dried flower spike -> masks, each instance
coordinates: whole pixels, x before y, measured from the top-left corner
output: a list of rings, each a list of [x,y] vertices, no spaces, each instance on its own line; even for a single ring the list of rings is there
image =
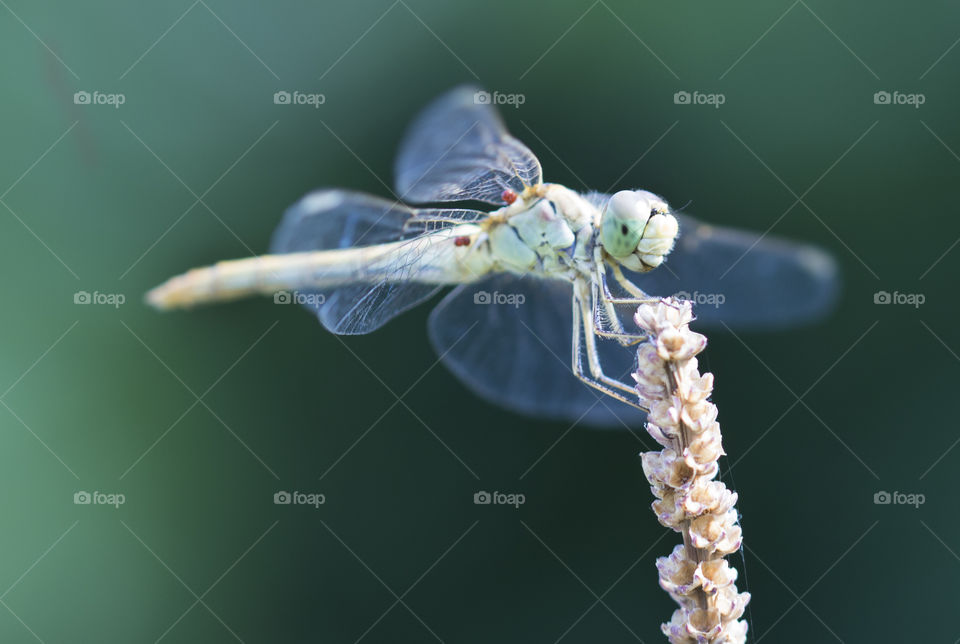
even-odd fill
[[[661,585],[680,606],[669,621],[661,629],[673,644],[706,643],[736,644],[746,642],[747,622],[739,620],[751,595],[736,592],[737,573],[723,557],[740,549],[741,531],[735,506],[737,495],[716,479],[718,458],[723,454],[716,407],[708,400],[713,388],[713,374],[699,374],[696,356],[706,347],[706,338],[687,328],[693,316],[690,302],[667,299],[640,305],[636,315],[636,324],[650,336],[638,349],[637,389],[641,403],[650,409],[646,431],[664,448],[659,452],[642,453],[642,466],[656,499],[651,505],[660,523],[682,534],[683,543],[676,546],[670,555],[656,560]]]

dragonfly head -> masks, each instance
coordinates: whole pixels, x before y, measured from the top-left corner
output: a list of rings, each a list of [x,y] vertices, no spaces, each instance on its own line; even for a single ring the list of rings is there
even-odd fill
[[[618,262],[633,271],[644,272],[659,266],[672,249],[678,233],[678,223],[663,200],[650,192],[625,190],[615,193],[606,204],[601,216],[599,242],[605,251]]]

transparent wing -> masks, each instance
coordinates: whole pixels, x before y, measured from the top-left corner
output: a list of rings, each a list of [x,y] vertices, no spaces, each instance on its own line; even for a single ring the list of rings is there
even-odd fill
[[[576,378],[571,369],[572,345],[572,286],[560,281],[501,274],[473,284],[461,285],[448,294],[431,313],[428,326],[431,343],[447,367],[472,391],[495,404],[526,415],[606,428],[641,428],[646,415],[637,409],[599,393]],[[600,340],[600,357],[608,374],[630,383],[629,373],[635,369],[636,349],[623,347],[612,341]]]
[[[490,94],[475,87],[463,86],[450,91],[434,101],[414,120],[401,144],[395,166],[397,194],[410,203],[422,203],[475,200],[502,205],[501,193],[506,189],[522,192],[524,187],[541,183],[542,175],[539,161],[527,147],[508,133],[501,119],[490,102]]]
[[[834,259],[820,248],[767,235],[762,238],[756,233],[707,224],[685,215],[678,215],[680,233],[676,246],[662,266],[648,273],[641,274],[624,271],[628,278],[647,293],[658,296],[681,295],[692,299],[697,320],[707,326],[719,326],[721,322],[738,329],[766,329],[789,327],[822,318],[833,309],[839,290],[838,270]],[[600,208],[610,196],[594,192],[586,197]]]
[[[401,204],[359,193],[342,190],[319,190],[309,194],[288,209],[274,234],[270,249],[272,253],[286,253],[365,246],[411,238],[428,230],[465,221],[475,221],[485,216],[483,212],[461,209],[413,209]],[[305,307],[316,315],[325,328],[336,334],[361,334],[371,332],[401,313],[424,301],[440,290],[443,286],[416,283],[409,269],[415,259],[411,254],[405,258],[403,251],[398,252],[396,270],[390,279],[374,283],[363,283],[322,291],[305,291],[297,295]]]
[[[333,333],[340,335],[355,335],[369,333],[379,328],[398,315],[423,302],[441,290],[442,286],[415,283],[401,284],[390,282],[384,282],[374,285],[360,285],[343,287],[326,292],[307,292],[306,295],[315,297],[302,297],[304,307],[315,313],[325,328]]]

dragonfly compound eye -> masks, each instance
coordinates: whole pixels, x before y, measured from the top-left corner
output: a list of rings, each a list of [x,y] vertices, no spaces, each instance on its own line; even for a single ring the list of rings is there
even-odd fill
[[[605,250],[611,255],[618,258],[624,258],[634,253],[643,236],[651,210],[650,206],[645,198],[633,191],[621,191],[614,194],[610,199],[602,215],[601,222],[600,242]]]

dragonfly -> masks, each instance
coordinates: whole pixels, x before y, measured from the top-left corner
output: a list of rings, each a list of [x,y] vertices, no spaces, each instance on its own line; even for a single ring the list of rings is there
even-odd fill
[[[773,329],[815,320],[828,313],[837,295],[837,267],[830,255],[814,246],[705,223],[671,209],[664,199],[646,190],[580,193],[556,183],[544,183],[538,157],[509,133],[485,91],[461,85],[429,104],[409,126],[395,161],[395,200],[342,189],[320,189],[307,194],[285,212],[266,255],[220,262],[175,276],[147,293],[147,302],[160,309],[173,309],[261,294],[304,304],[328,331],[343,335],[370,333],[449,286],[453,286],[428,316],[429,339],[440,359],[465,386],[483,398],[520,414],[599,427],[632,427],[646,417],[629,374],[635,369],[636,351],[630,347],[646,339],[633,320],[637,305],[668,295],[694,300],[698,323],[742,329]]]

